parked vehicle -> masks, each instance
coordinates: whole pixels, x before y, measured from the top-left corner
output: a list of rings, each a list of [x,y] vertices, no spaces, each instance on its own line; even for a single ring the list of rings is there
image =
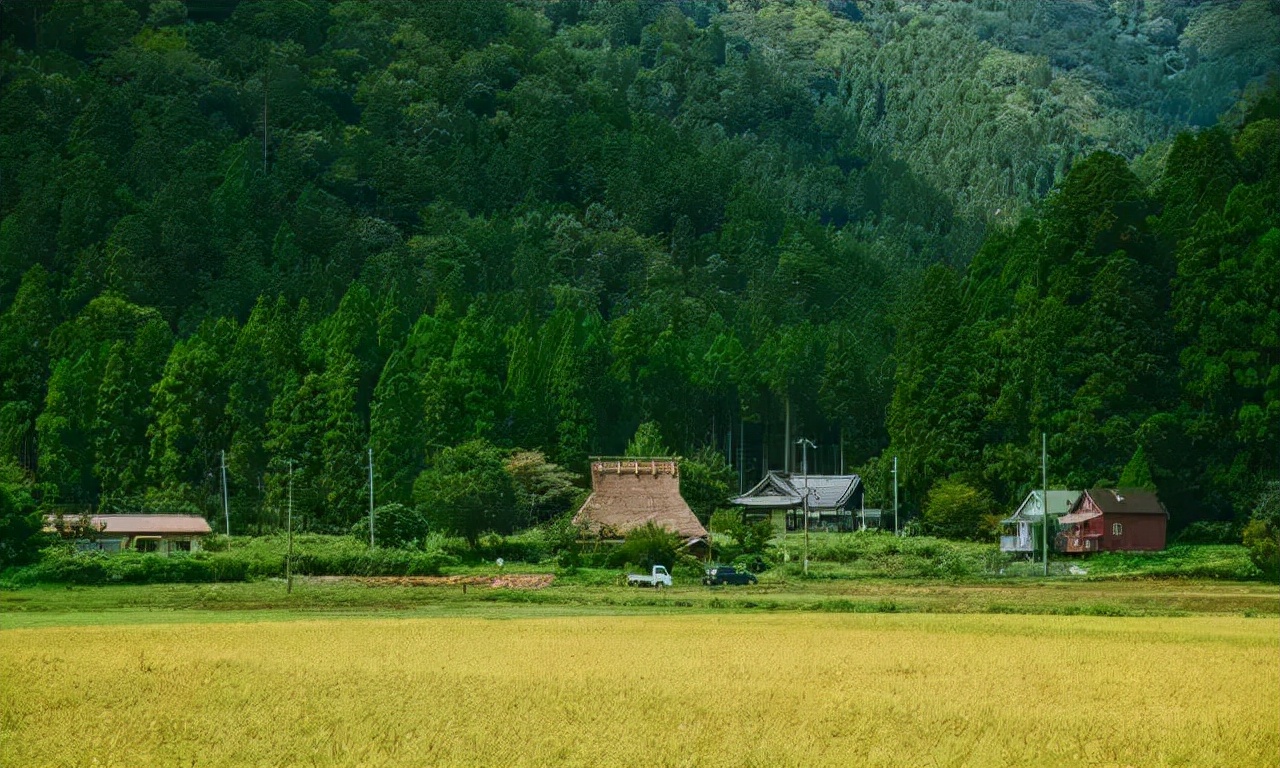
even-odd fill
[[[747,571],[740,571],[731,566],[717,566],[706,569],[706,574],[702,581],[704,585],[710,586],[730,584],[737,585],[758,584],[757,576]]]
[[[653,567],[650,575],[638,574],[628,574],[627,579],[628,586],[651,586],[655,588],[665,587],[672,587],[672,578],[665,566],[657,565]]]

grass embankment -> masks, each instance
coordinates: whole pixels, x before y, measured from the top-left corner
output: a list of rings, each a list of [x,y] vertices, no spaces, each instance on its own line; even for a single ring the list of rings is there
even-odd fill
[[[687,583],[659,591],[618,586],[616,572],[601,571],[558,577],[544,589],[526,590],[454,585],[428,586],[378,586],[363,582],[299,577],[290,595],[281,581],[204,585],[125,585],[90,587],[41,586],[0,592],[0,625],[6,628],[74,624],[168,621],[228,621],[310,617],[338,614],[356,616],[393,613],[408,616],[568,615],[621,613],[792,612],[853,613],[968,613],[1126,616],[1234,615],[1267,617],[1280,615],[1280,588],[1267,584],[1168,580],[1113,582],[1009,580],[1001,583],[880,580],[845,581],[788,579],[769,574],[755,587],[709,588]]]
[[[295,537],[292,570],[296,575],[391,576],[493,572],[498,557],[519,571],[564,573],[562,544],[553,542],[542,529],[533,529],[512,537],[487,536],[473,549],[460,539],[433,536],[418,549],[370,548],[366,542],[347,536],[302,535]],[[233,582],[284,577],[286,570],[287,538],[281,535],[232,539],[213,538],[210,550],[187,555],[72,553],[49,549],[38,564],[0,573],[0,587],[20,587],[40,583],[96,584]],[[1021,577],[1042,578],[1042,565],[1002,555],[994,544],[951,541],[929,537],[898,537],[883,533],[825,534],[810,535],[810,580],[904,579],[961,582],[1002,581]],[[1051,564],[1052,577],[1099,579],[1163,577],[1238,580],[1257,580],[1261,575],[1242,546],[1182,545],[1161,552],[1099,554],[1084,558],[1056,557]],[[794,533],[760,559],[772,566],[768,573],[800,577],[804,535]],[[611,583],[620,571],[616,566],[604,576],[598,570],[605,565],[615,566],[616,549],[593,545],[576,554],[575,561],[591,566],[582,571],[601,584]],[[679,577],[697,582],[702,564],[690,560],[676,570]],[[1082,567],[1086,574],[1070,574],[1070,566]]]
[[[162,624],[5,630],[0,638],[0,765],[203,765],[425,765],[429,764],[572,765],[1194,765],[1271,766],[1280,747],[1274,716],[1280,704],[1277,621],[1236,618],[1122,619],[1083,617],[738,614],[716,617],[666,615],[533,618],[496,622],[474,618],[322,620],[192,626]]]
[[[166,558],[156,555],[54,556],[8,581],[19,589],[0,590],[0,623],[79,621],[97,612],[217,611],[272,611],[286,613],[402,611],[454,614],[493,604],[542,606],[550,612],[668,611],[741,611],[1019,613],[1126,616],[1214,614],[1274,615],[1280,611],[1280,589],[1261,581],[1233,581],[1234,576],[1257,574],[1241,546],[1181,546],[1157,553],[1098,556],[1053,562],[1049,579],[1042,578],[1040,564],[1002,558],[992,545],[872,534],[815,534],[810,538],[811,573],[801,573],[802,536],[790,536],[757,587],[709,589],[699,586],[700,564],[689,561],[676,568],[676,588],[659,592],[622,587],[622,569],[601,567],[559,568],[550,547],[536,536],[495,538],[477,552],[459,541],[435,540],[426,551],[374,549],[350,537],[302,536],[295,543],[295,592],[287,595],[283,584],[285,541],[282,536],[235,540],[230,550]],[[425,573],[463,577],[533,574],[555,577],[548,588],[529,590],[455,584],[428,586],[373,585],[317,577],[327,575],[373,576]],[[208,585],[208,562],[235,562],[244,579]],[[582,552],[585,563],[605,560],[605,551]],[[508,564],[500,572],[493,559],[505,553]],[[1068,573],[1068,564],[1084,566],[1086,575]],[[165,584],[186,575],[193,584]],[[64,585],[48,585],[55,575]]]

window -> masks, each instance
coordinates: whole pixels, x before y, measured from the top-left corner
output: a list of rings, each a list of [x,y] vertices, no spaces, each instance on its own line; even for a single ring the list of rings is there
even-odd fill
[[[159,543],[158,539],[152,538],[139,538],[135,540],[135,548],[137,552],[151,553],[158,552],[159,548]]]
[[[180,540],[176,541],[171,541],[170,544],[171,551],[190,552],[191,550],[191,541],[187,540]]]
[[[1113,523],[1111,532],[1113,536],[1119,536],[1123,534],[1123,527],[1121,523]]]

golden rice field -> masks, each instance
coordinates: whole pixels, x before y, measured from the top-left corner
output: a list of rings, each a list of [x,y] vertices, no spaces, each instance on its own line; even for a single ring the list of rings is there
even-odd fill
[[[466,618],[358,618],[241,623],[188,623],[0,630],[0,766],[112,765],[434,765],[959,766],[980,765],[1231,766],[1276,765],[1280,752],[1280,622],[1236,617],[1133,618],[956,615],[704,614],[490,619]]]

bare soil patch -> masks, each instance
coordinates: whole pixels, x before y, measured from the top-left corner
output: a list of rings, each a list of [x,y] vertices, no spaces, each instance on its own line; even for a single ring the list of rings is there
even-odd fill
[[[372,586],[409,586],[428,587],[451,586],[473,586],[499,589],[541,589],[550,585],[554,580],[554,574],[510,574],[493,576],[486,575],[426,576],[331,576],[314,577],[314,581],[356,583]]]

